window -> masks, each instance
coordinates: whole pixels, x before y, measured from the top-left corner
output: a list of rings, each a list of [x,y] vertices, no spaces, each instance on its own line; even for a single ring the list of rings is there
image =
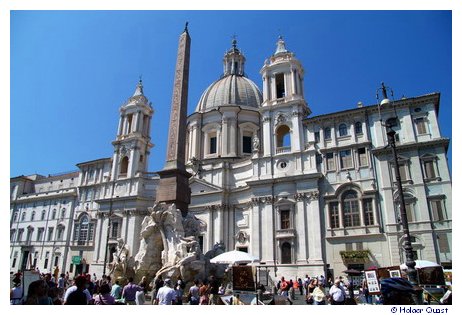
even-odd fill
[[[128,171],[129,159],[126,155],[122,160],[121,162],[120,169],[120,176],[126,176]]]
[[[364,221],[364,225],[368,226],[370,225],[374,225],[373,203],[373,199],[369,198],[363,200]]]
[[[42,241],[43,239],[44,232],[44,228],[38,228],[37,237],[37,241]]]
[[[322,164],[322,155],[317,153],[316,156],[316,164],[318,165]]]
[[[33,228],[29,228],[27,229],[26,242],[30,242],[32,238],[33,230]]]
[[[10,231],[10,242],[13,242],[15,237],[16,231],[17,230],[13,229],[11,230]]]
[[[48,230],[47,242],[48,241],[52,241],[53,237],[52,239],[53,235],[54,229],[53,227],[49,227]]]
[[[366,152],[366,148],[358,148],[357,152],[358,156],[358,162],[360,167],[365,166],[369,165],[368,164]]]
[[[342,205],[343,211],[343,218],[344,226],[347,227],[360,226],[360,217],[359,204],[356,191],[351,190],[344,192]]]
[[[18,219],[18,212],[15,212],[13,216],[13,222],[16,222]]]
[[[47,269],[48,265],[49,258],[50,252],[47,251],[45,255],[44,268],[45,269]]]
[[[12,268],[15,268],[18,255],[18,251],[15,251],[13,257]]]
[[[34,221],[35,217],[35,213],[36,215],[35,211],[32,211],[30,220],[33,221]]]
[[[362,134],[363,134],[362,125],[362,123],[360,122],[356,122],[355,125],[355,132],[357,135]]]
[[[284,73],[279,73],[275,75],[276,85],[276,97],[278,98],[282,98],[286,95],[285,90]]]
[[[315,139],[315,143],[319,143],[320,141],[320,135],[319,131],[316,131],[314,134]]]
[[[326,153],[326,166],[328,171],[330,171],[335,170],[335,166],[334,153],[332,152],[328,152],[330,153]]]
[[[22,241],[22,237],[24,230],[25,229],[19,229],[18,231],[17,238],[17,242],[21,242]]]
[[[55,256],[54,266],[58,266],[59,260],[59,256]]]
[[[133,114],[128,114],[127,117],[127,128],[126,132],[127,134],[132,132],[132,124]]]
[[[415,210],[415,200],[414,196],[410,195],[409,193],[405,193],[404,196],[404,201],[406,214],[408,222],[412,222],[416,221]]]
[[[329,203],[329,208],[330,224],[330,228],[339,228],[340,226],[339,215],[339,211],[338,202],[333,202]]]
[[[324,127],[324,136],[326,140],[330,140],[331,138],[331,129],[330,127],[326,127],[325,129]]]
[[[281,229],[289,229],[290,227],[290,210],[282,210],[280,213],[281,225]]]
[[[39,254],[39,253],[37,250],[34,254],[33,262],[32,265],[34,269],[37,265],[37,262]]]
[[[41,214],[41,219],[42,221],[45,220],[46,212],[44,209]]]
[[[426,123],[425,118],[416,118],[415,121],[416,128],[417,130],[417,134],[419,135],[426,134],[427,132]]]
[[[112,222],[111,229],[111,234],[110,234],[112,238],[117,238],[118,236],[119,226],[119,222]]]
[[[288,126],[284,125],[283,125],[279,127],[276,132],[277,142],[277,146],[278,148],[285,147],[289,147],[291,146],[290,135],[290,129]]]
[[[242,140],[243,144],[243,153],[252,153],[252,137],[250,136],[243,136]]]
[[[56,240],[60,241],[63,240],[64,230],[65,229],[64,226],[58,226],[57,231]]]
[[[63,208],[61,211],[61,218],[64,219],[66,214],[66,209]]]
[[[80,225],[79,232],[78,240],[79,244],[85,244],[85,243],[88,238],[88,225],[89,223],[88,218],[87,216],[83,216],[80,221]]]
[[[342,136],[347,136],[348,134],[347,125],[343,123],[341,124],[340,124],[338,128],[339,132],[339,136],[341,137]]]
[[[406,161],[402,161],[400,162],[399,163],[399,173],[401,180],[401,181],[405,181],[409,180],[408,176],[407,175],[407,163]],[[392,172],[393,172],[392,176],[395,182],[397,180],[396,177],[395,171],[394,164],[392,164]]]
[[[437,237],[438,241],[438,245],[440,253],[449,253],[450,251],[449,243],[447,234],[438,234]]]
[[[340,158],[341,168],[343,169],[348,168],[352,168],[353,166],[351,152],[351,150],[344,150],[340,151]]]
[[[424,163],[424,167],[425,177],[427,179],[432,179],[436,178],[436,174],[433,160],[426,160],[422,163]]]
[[[26,214],[24,211],[21,215],[21,221],[25,221]]]
[[[291,251],[291,246],[288,242],[284,242],[281,247],[281,263],[284,264],[289,264],[292,262]]]
[[[52,214],[52,218],[50,219],[55,220],[56,218],[57,210],[55,209],[53,209]]]
[[[447,219],[446,216],[443,206],[443,200],[439,199],[435,199],[437,200],[431,200],[431,209],[432,213],[433,221],[442,221]]]
[[[215,135],[210,138],[209,154],[216,154],[217,152],[217,139],[216,135]]]

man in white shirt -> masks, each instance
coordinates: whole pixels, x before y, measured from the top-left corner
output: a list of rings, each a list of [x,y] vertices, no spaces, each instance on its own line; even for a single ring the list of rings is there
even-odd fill
[[[329,293],[332,299],[332,305],[341,305],[345,304],[346,293],[344,288],[341,284],[340,279],[336,279],[334,285],[330,288]]]
[[[172,305],[172,301],[174,301],[176,297],[176,295],[175,290],[171,287],[172,285],[171,279],[166,279],[164,282],[164,286],[158,290],[157,296],[158,304],[161,305]]]

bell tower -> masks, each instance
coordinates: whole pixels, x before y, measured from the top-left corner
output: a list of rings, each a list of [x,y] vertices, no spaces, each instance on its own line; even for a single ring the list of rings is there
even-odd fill
[[[287,153],[300,152],[304,143],[303,126],[302,122],[303,118],[310,114],[311,112],[304,98],[303,82],[304,70],[300,62],[296,59],[294,54],[286,49],[285,42],[281,35],[276,44],[276,51],[269,59],[265,60],[264,65],[260,71],[263,81],[263,102],[261,106],[261,110],[263,123],[263,152],[264,156]]]
[[[120,115],[118,129],[116,139],[112,143],[114,147],[113,160],[111,175],[112,180],[136,177],[141,173],[147,171],[148,163],[148,156],[153,145],[150,141],[150,128],[153,112],[152,105],[144,95],[142,81],[140,78],[134,93],[120,108]]]

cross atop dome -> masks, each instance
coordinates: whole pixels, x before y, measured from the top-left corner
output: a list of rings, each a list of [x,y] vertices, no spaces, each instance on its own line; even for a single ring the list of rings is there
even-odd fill
[[[285,41],[284,41],[282,36],[280,35],[277,42],[277,48],[275,54],[276,55],[280,53],[287,53],[288,51],[285,46]]]
[[[140,78],[135,90],[134,95],[133,93],[133,97],[135,96],[144,95],[143,92],[143,88],[141,75]]]

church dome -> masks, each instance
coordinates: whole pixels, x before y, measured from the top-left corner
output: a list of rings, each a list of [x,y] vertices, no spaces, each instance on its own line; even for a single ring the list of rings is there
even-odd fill
[[[230,74],[216,81],[209,86],[202,95],[196,108],[196,112],[204,112],[222,105],[238,105],[258,108],[262,102],[262,93],[254,82],[244,76],[236,74]]]

